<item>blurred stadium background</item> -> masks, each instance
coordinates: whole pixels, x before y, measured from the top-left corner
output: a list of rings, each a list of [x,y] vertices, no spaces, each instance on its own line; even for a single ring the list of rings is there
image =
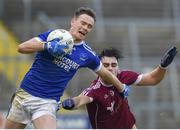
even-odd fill
[[[75,9],[81,6],[87,6],[93,8],[97,14],[97,22],[95,28],[88,38],[89,45],[98,53],[105,47],[113,46],[119,49],[123,52],[125,58],[120,63],[121,69],[129,69],[141,72],[146,72],[157,66],[163,54],[171,45],[176,45],[180,51],[180,0],[0,0],[0,109],[1,113],[7,112],[9,102],[12,94],[31,65],[33,59],[33,55],[23,55],[16,52],[17,45],[21,42],[26,40],[44,31],[55,28],[61,28],[68,29],[70,25],[70,21]],[[141,129],[154,129],[158,128],[165,129],[169,129],[180,128],[180,60],[180,54],[178,54],[174,63],[170,66],[167,74],[164,80],[159,84],[153,88],[147,87],[144,88],[138,87],[133,88],[129,100],[131,108],[135,115],[137,120],[137,127]],[[61,110],[62,115],[58,115],[58,128],[89,128],[85,107],[72,112]],[[83,69],[78,72],[69,85],[64,98],[78,95],[96,76],[84,69]]]

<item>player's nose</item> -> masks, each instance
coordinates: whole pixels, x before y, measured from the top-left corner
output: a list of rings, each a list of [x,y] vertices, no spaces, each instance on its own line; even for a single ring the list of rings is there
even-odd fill
[[[111,66],[110,65],[107,69],[110,71],[112,71],[113,70]]]

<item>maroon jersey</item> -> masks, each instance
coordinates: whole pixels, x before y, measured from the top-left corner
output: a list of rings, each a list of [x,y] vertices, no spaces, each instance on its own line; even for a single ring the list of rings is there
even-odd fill
[[[87,104],[87,109],[90,121],[93,129],[131,129],[134,124],[135,124],[135,119],[133,113],[130,111],[127,99],[123,99],[119,94],[118,90],[114,87],[112,86],[108,86],[102,83],[98,77],[97,79],[93,81],[90,87],[84,90],[82,94],[93,98],[93,102]],[[125,84],[130,85],[136,82],[137,80],[139,75],[135,72],[131,71],[123,71],[118,73],[118,78],[121,82]]]

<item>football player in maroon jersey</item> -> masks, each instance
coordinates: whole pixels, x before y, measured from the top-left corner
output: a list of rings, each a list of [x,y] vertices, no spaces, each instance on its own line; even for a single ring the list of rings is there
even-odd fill
[[[98,77],[97,79],[93,81],[89,88],[86,88],[79,96],[72,98],[67,99],[62,102],[62,107],[65,109],[72,110],[72,109],[80,107],[82,105],[86,104],[89,117],[91,124],[93,129],[127,129],[136,128],[136,123],[135,118],[129,107],[127,98],[124,98],[120,96],[118,90],[114,87],[111,86],[113,85],[108,84]],[[129,85],[136,85],[140,86],[155,85],[159,83],[164,77],[166,72],[166,68],[170,65],[174,58],[177,52],[176,47],[172,47],[166,52],[164,56],[161,60],[160,65],[149,73],[141,74],[136,73],[138,72],[130,71],[120,71],[119,68],[118,63],[118,59],[121,58],[119,51],[113,48],[105,49],[101,52],[100,57],[101,61],[106,68],[112,73],[117,76],[118,79],[123,83]]]

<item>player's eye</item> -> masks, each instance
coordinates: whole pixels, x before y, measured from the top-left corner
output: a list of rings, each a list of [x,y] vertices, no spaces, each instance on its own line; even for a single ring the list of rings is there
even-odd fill
[[[113,67],[117,67],[117,63],[110,63],[112,64],[107,63],[103,63],[104,67],[109,67],[109,66]]]
[[[117,67],[117,63],[112,63],[111,66],[113,67]]]
[[[84,21],[81,21],[82,26],[83,25],[87,25],[86,24]]]
[[[91,29],[93,27],[90,23],[88,26],[88,29]]]
[[[104,67],[109,67],[110,64],[108,63],[103,63]]]

